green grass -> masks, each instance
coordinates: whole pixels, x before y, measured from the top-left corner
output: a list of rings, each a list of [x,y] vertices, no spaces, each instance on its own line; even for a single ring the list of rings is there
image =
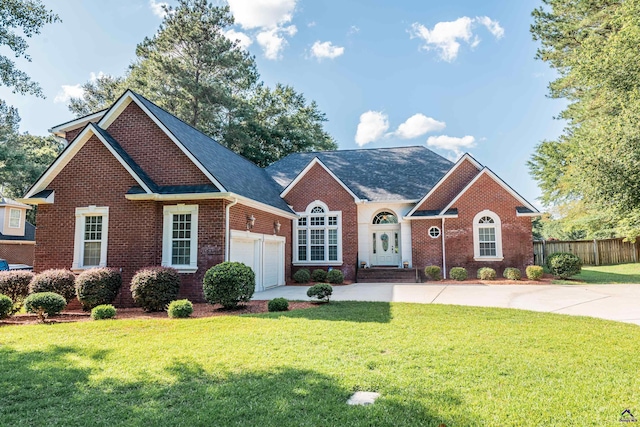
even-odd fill
[[[434,305],[336,302],[318,308],[252,316],[173,320],[113,320],[66,324],[1,327],[0,332],[0,425],[15,426],[385,426],[487,426],[617,426],[620,413],[626,408],[640,414],[640,328],[634,325],[584,318],[512,310]],[[348,407],[345,400],[356,390],[379,391],[383,396],[371,407]]]
[[[576,284],[576,280],[588,284],[606,284],[625,283],[640,284],[640,263],[625,264],[604,266],[583,266],[582,271],[579,275],[574,276],[569,280],[556,280],[552,282],[555,284]]]

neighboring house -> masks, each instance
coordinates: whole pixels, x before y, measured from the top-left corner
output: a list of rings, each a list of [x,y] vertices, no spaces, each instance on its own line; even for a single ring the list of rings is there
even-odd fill
[[[26,211],[32,209],[32,207],[8,198],[0,197],[0,259],[5,259],[8,263],[15,264],[21,264],[32,266],[34,261],[35,235],[35,227],[26,220]]]
[[[530,216],[538,215],[536,209],[468,154],[454,164],[423,147],[292,154],[263,170],[130,90],[108,109],[55,127],[50,131],[69,140],[69,145],[20,201],[39,205],[35,271],[51,268],[69,268],[77,272],[100,265],[121,269],[126,284],[138,268],[156,265],[172,266],[182,273],[182,296],[202,301],[201,282],[206,269],[225,260],[242,261],[256,271],[257,289],[286,284],[295,268],[340,268],[348,280],[354,280],[358,262],[381,266],[402,266],[403,260],[420,270],[426,265],[465,266],[473,270],[486,265],[501,270],[509,266],[522,267],[533,262]],[[118,304],[131,304],[131,294],[123,291]]]

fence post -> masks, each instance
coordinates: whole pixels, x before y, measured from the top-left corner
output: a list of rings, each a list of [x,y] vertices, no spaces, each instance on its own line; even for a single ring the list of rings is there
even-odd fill
[[[596,266],[600,265],[599,253],[598,248],[598,244],[596,239],[593,240],[594,252],[594,257]]]
[[[546,262],[547,253],[546,252],[546,240],[543,240],[542,257],[542,262],[540,265],[544,266]]]

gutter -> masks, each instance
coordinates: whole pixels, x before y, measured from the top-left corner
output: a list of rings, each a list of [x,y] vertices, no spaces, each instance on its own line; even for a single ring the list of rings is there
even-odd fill
[[[443,279],[447,279],[446,260],[446,256],[445,235],[445,217],[442,217],[441,228],[442,228],[441,232],[442,244],[442,258],[443,272],[442,270],[443,275]]]
[[[225,243],[225,262],[230,260],[230,208],[238,203],[238,199],[234,198],[233,202],[232,202],[225,207],[225,232],[226,236]]]

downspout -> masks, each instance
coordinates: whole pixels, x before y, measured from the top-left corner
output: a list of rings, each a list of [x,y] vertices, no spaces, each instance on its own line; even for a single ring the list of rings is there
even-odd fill
[[[445,219],[443,216],[441,225],[442,233],[441,231],[442,245],[442,252],[443,278],[445,279],[447,278],[446,267],[446,258],[445,237]]]
[[[234,201],[226,206],[225,225],[226,236],[225,247],[225,261],[229,261],[230,255],[230,208],[238,203],[238,199],[236,197]]]

